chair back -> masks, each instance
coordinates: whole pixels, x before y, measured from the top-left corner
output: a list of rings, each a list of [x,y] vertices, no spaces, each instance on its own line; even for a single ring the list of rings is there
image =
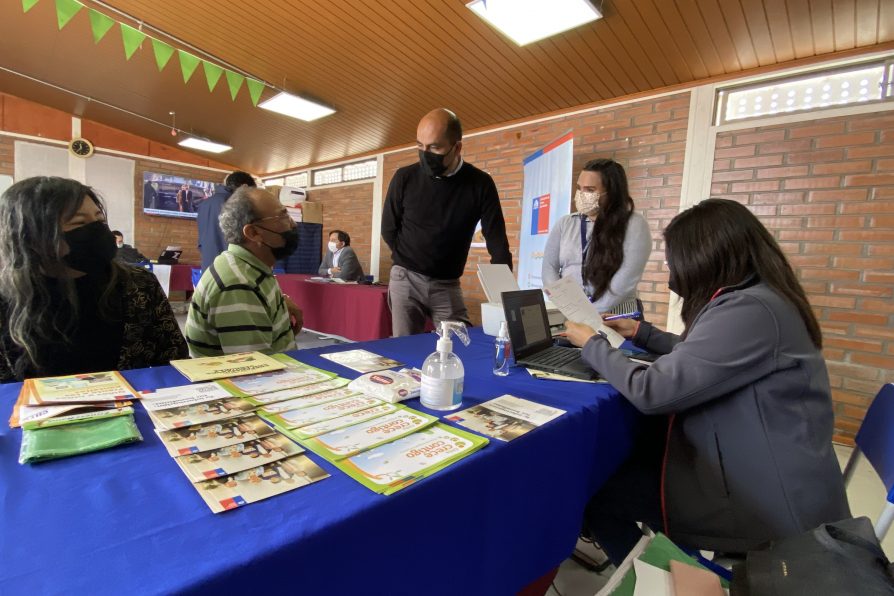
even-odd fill
[[[884,385],[874,399],[867,412],[855,439],[857,446],[876,471],[888,492],[888,502],[894,502],[894,384],[889,383]]]

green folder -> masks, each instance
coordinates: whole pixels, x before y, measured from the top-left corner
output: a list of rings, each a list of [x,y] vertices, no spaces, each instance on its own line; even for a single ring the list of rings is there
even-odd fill
[[[127,443],[142,441],[142,437],[134,421],[133,415],[108,418],[75,424],[23,431],[19,462],[23,464],[67,457],[100,450]]]

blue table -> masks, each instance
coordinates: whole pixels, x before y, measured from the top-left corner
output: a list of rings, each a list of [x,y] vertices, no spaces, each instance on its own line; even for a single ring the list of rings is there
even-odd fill
[[[229,593],[268,590],[302,594],[512,594],[559,564],[572,552],[585,502],[627,455],[637,414],[611,386],[534,380],[520,367],[503,379],[491,375],[492,340],[475,328],[470,347],[454,342],[466,368],[464,408],[507,392],[567,410],[566,415],[510,443],[496,441],[452,467],[389,497],[374,494],[317,456],[309,456],[333,475],[321,482],[223,514],[213,515],[160,444],[142,407],[137,408],[136,419],[145,439],[143,443],[27,467],[17,463],[21,431],[0,427],[0,594]],[[434,348],[435,335],[423,335],[293,352],[295,358],[353,379],[358,374],[319,357],[320,353],[361,347],[417,367]],[[185,384],[187,380],[169,366],[124,372],[137,390]],[[6,421],[21,384],[0,385],[0,413]],[[417,399],[405,403],[424,411]],[[376,590],[377,579],[391,581]]]

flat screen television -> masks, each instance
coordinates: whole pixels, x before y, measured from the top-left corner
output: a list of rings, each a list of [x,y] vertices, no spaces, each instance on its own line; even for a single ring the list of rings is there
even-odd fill
[[[143,210],[145,214],[161,216],[184,218],[196,218],[198,206],[205,200],[213,195],[217,183],[157,173],[145,172],[143,176]]]

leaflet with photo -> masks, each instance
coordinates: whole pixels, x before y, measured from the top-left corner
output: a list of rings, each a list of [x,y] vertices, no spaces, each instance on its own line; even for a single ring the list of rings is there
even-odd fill
[[[54,377],[33,378],[25,381],[30,387],[29,403],[46,404],[67,404],[133,400],[140,399],[140,395],[131,387],[121,374],[116,371],[109,371]]]
[[[361,373],[380,371],[403,365],[396,360],[375,354],[366,350],[358,349],[322,354],[320,356],[345,367]]]
[[[282,370],[268,371],[218,381],[218,384],[233,395],[241,397],[248,397],[311,385],[332,379],[336,374],[316,368],[300,362],[284,354],[275,354],[271,358],[284,365]]]
[[[263,417],[277,426],[285,428],[297,428],[331,419],[375,406],[383,403],[378,400],[362,396],[353,396],[314,406],[295,409],[272,415],[261,413]]]
[[[299,440],[307,439],[345,427],[360,423],[392,413],[404,408],[404,406],[386,403],[382,403],[373,407],[358,411],[322,422],[305,426],[298,429],[288,430],[282,430],[290,436]]]
[[[233,398],[228,392],[215,383],[207,382],[140,392],[143,398],[142,402],[145,409],[150,412],[178,408],[182,408],[216,400]]]
[[[440,423],[397,440],[366,451],[352,457],[334,462],[337,467],[368,488],[378,493],[391,494],[454,463],[487,445],[488,439]]]
[[[264,406],[270,404],[321,393],[346,386],[350,380],[338,377],[325,381],[302,387],[287,389],[248,397],[244,398],[258,406]]]
[[[261,438],[275,433],[274,429],[267,424],[256,414],[234,418],[167,431],[155,430],[169,454],[173,457],[222,448],[231,445]]]
[[[24,422],[21,426],[25,430],[31,430],[84,422],[126,415],[132,415],[134,411],[133,407],[126,406],[119,408],[113,408],[91,409],[87,411],[83,411],[73,414],[58,416],[42,420]]]
[[[174,458],[189,479],[194,483],[233,474],[304,452],[304,449],[282,435],[274,434],[266,437],[221,448],[216,450],[206,451]]]
[[[25,397],[27,384],[24,384],[19,399],[14,406],[12,415],[9,420],[10,428],[16,428],[30,424],[36,424],[53,418],[73,415],[77,413],[82,413],[109,410],[116,410],[131,406],[133,402],[129,401],[109,402],[96,402],[88,404],[50,405],[25,405]]]
[[[402,410],[337,430],[302,441],[303,445],[314,452],[331,461],[345,458],[363,451],[400,438],[420,430],[437,422],[438,418],[407,408]]]
[[[359,395],[359,393],[348,387],[341,388],[312,394],[280,402],[265,404],[259,412],[266,415],[272,415],[326,403],[349,397]]]
[[[216,356],[177,360],[173,360],[169,363],[192,382],[206,381],[268,372],[285,369],[286,364],[260,352],[245,352]]]
[[[509,395],[504,395],[458,412],[445,416],[446,420],[454,422],[472,430],[503,441],[510,441],[562,415],[565,411]]]
[[[230,510],[299,488],[329,477],[328,473],[317,465],[305,455],[301,454],[274,462],[267,463],[232,475],[205,481],[194,484],[200,495],[215,514]]]
[[[189,406],[147,412],[156,427],[161,430],[169,430],[211,422],[244,415],[255,410],[256,406],[241,398],[230,396],[226,398],[196,404]]]

